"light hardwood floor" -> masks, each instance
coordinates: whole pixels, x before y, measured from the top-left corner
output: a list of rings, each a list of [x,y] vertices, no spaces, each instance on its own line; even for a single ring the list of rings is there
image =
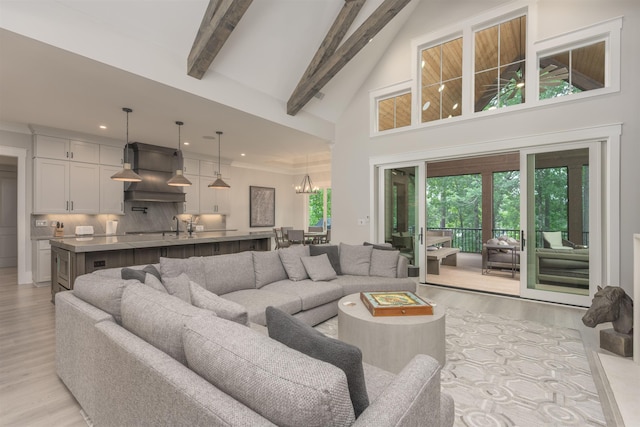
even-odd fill
[[[78,404],[55,373],[54,305],[50,301],[50,287],[39,288],[29,285],[17,285],[16,268],[0,268],[0,426],[86,426]],[[498,314],[517,319],[524,319],[577,329],[581,332],[587,354],[598,349],[598,331],[584,326],[581,321],[584,309],[535,302],[514,298],[491,295],[419,284],[418,293],[438,302],[442,305],[466,309],[472,311]],[[606,415],[609,419],[611,410],[604,391],[600,393]],[[597,373],[593,374],[599,390],[603,387]]]

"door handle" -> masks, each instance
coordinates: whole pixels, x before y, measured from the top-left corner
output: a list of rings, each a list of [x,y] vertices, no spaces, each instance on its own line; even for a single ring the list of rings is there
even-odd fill
[[[521,251],[524,251],[525,245],[526,243],[525,234],[524,230],[521,230]]]
[[[424,244],[423,243],[423,234],[424,230],[423,227],[420,227],[420,232],[419,236],[420,240],[420,245]]]

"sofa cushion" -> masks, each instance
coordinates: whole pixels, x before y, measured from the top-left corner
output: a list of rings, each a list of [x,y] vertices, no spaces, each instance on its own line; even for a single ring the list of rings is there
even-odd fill
[[[202,285],[206,282],[205,277],[203,261],[203,257],[193,257],[185,259],[169,258],[160,257],[160,270],[162,281],[167,277],[176,277],[185,272],[191,281],[192,280]]]
[[[332,245],[326,244],[324,245],[309,245],[310,256],[315,256],[323,254],[327,254],[327,255],[332,266],[337,275],[342,275],[340,264],[340,260],[339,249],[337,245]]]
[[[183,364],[186,362],[182,340],[182,328],[187,318],[212,317],[216,315],[211,311],[195,307],[177,298],[154,290],[140,283],[135,283],[126,287],[122,297],[122,326],[131,332],[169,355]]]
[[[368,242],[365,241],[363,244],[365,246],[373,246],[374,249],[391,251],[395,251],[396,249],[390,244],[376,244]]]
[[[308,310],[321,305],[340,299],[344,295],[343,287],[333,281],[327,282],[315,282],[308,280],[296,281],[285,280],[272,283],[262,288],[264,290],[281,294],[287,296],[297,296],[301,302],[301,310]],[[279,308],[278,304],[271,304]],[[288,312],[291,314],[295,314],[295,312]]]
[[[337,275],[330,262],[326,253],[318,256],[301,257],[302,262],[308,275],[312,281],[328,281],[337,278]]]
[[[244,325],[248,325],[248,312],[244,307],[234,302],[225,299],[207,290],[195,282],[190,281],[189,286],[191,298],[191,304],[197,307],[213,311],[219,317]]]
[[[310,254],[308,246],[300,245],[294,245],[290,247],[278,250],[281,261],[287,273],[289,279],[295,281],[307,279],[309,277],[300,258],[303,257],[310,256]]]
[[[191,300],[189,284],[190,280],[189,276],[185,273],[182,273],[176,277],[163,277],[163,284],[167,291],[170,295],[175,296],[188,303],[191,304]]]
[[[349,275],[368,276],[370,267],[371,255],[374,246],[355,245],[351,245],[340,243],[340,264],[343,275]]]
[[[302,310],[302,303],[301,298],[296,295],[290,295],[269,290],[266,288],[274,284],[270,284],[260,289],[249,289],[232,292],[221,296],[221,297],[239,304],[246,308],[249,317],[249,321],[264,326],[266,325],[265,310],[267,306],[274,306],[290,314],[294,314]],[[285,281],[289,283],[294,283],[287,280]]]
[[[256,288],[260,288],[264,285],[289,278],[281,260],[278,251],[253,251],[253,259],[256,283]]]
[[[358,276],[344,275],[331,282],[333,284],[340,285],[343,289],[345,295],[369,291],[407,291],[416,292],[416,281],[411,278],[405,278],[401,279],[393,278],[370,276],[366,277]]]
[[[251,252],[242,252],[240,253],[203,257],[204,268],[206,279],[206,283],[195,282],[202,285],[208,290],[218,295],[222,295],[234,291],[245,289],[254,289],[256,285],[253,260],[253,256]]]
[[[77,277],[74,283],[73,294],[82,300],[112,315],[118,324],[122,323],[121,308],[121,300],[125,288],[132,284],[142,284],[136,279],[125,280],[118,278],[111,278],[90,274],[86,274]]]
[[[369,274],[371,276],[388,277],[393,278],[397,277],[397,269],[398,259],[400,252],[396,250],[383,250],[377,249],[374,245],[374,249],[372,250]]]
[[[292,348],[317,359],[330,363],[343,371],[347,378],[348,387],[356,418],[365,410],[369,403],[363,368],[361,350],[357,347],[326,336],[292,316],[273,307],[267,307],[266,314],[268,332],[270,337]]]
[[[189,367],[212,384],[279,426],[350,426],[355,419],[344,372],[332,365],[307,356],[253,330],[219,318],[203,319],[186,322],[183,332],[185,352]]]

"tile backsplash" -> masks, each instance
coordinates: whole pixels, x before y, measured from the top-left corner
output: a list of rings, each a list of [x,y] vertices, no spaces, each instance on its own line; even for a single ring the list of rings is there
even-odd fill
[[[103,214],[97,215],[67,214],[31,215],[31,237],[37,239],[47,237],[53,237],[55,226],[50,226],[51,223],[60,222],[64,224],[64,236],[71,236],[75,235],[75,227],[83,225],[93,226],[95,235],[102,235],[106,233],[106,221],[118,220],[117,234],[124,234],[128,232],[142,232],[175,230],[176,222],[173,217],[179,214],[176,203],[141,202],[125,202],[125,215]],[[203,225],[205,230],[218,230],[226,228],[226,219],[224,215],[205,214],[207,215],[194,215],[194,220],[199,225]],[[36,220],[46,220],[48,225],[44,227],[36,226]],[[188,214],[180,214],[180,218],[187,220],[191,215]],[[184,223],[180,222],[180,230],[185,231]],[[146,208],[145,214],[142,208]]]

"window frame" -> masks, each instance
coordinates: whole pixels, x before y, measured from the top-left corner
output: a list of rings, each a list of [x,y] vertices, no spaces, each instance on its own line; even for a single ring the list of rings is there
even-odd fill
[[[371,126],[370,133],[380,135],[384,134],[385,135],[392,133],[404,131],[414,128],[414,111],[415,107],[414,102],[415,94],[412,89],[412,81],[408,80],[394,85],[383,88],[370,91],[369,97],[370,99],[370,120]],[[380,131],[379,128],[379,116],[378,105],[380,101],[406,94],[410,93],[412,97],[411,104],[411,115],[410,124],[406,126],[392,128]]]

